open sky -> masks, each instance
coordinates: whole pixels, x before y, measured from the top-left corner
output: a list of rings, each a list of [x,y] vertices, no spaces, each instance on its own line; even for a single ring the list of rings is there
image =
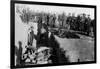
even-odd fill
[[[75,13],[75,15],[84,13],[88,15],[88,13],[93,20],[94,18],[94,8],[90,8],[76,7],[71,7],[67,6],[69,7],[65,6],[54,6],[40,5],[36,5],[32,4],[34,5],[30,4],[15,4],[15,7],[19,7],[20,9],[23,8],[30,8],[30,10],[32,10],[36,12],[42,12],[53,13],[60,14],[64,12],[65,12],[66,15],[68,15],[68,13]]]

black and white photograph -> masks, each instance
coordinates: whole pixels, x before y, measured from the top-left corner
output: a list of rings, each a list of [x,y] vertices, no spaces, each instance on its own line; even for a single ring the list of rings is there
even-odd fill
[[[81,64],[82,63],[95,62],[96,60],[96,23],[95,10],[96,10],[93,5],[93,7],[89,7],[83,6],[85,7],[76,6],[72,5],[72,6],[66,4],[66,6],[60,6],[60,4],[56,6],[57,5],[37,4],[33,2],[33,4],[18,3],[14,3],[14,7],[13,11],[14,15],[14,33],[14,44],[11,52],[15,53],[11,55],[15,56],[14,57],[14,60],[12,59],[14,61],[14,65],[15,67],[20,66],[18,67],[25,66],[33,66],[33,67],[37,65],[64,65],[62,64],[67,65],[75,63],[75,64],[77,63]]]

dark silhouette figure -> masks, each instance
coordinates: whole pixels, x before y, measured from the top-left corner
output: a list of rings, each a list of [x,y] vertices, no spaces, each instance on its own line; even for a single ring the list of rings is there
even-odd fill
[[[20,66],[21,65],[21,61],[22,51],[22,42],[20,41],[18,42],[19,46],[19,50],[16,45],[15,48],[15,55],[17,56],[16,61],[16,65]]]
[[[41,46],[48,46],[48,29],[46,24],[42,24],[39,26],[38,33],[37,37],[38,35],[37,40],[37,47],[39,48]],[[41,31],[45,30],[44,31],[44,32]],[[40,27],[41,27],[41,28],[40,29]]]
[[[65,51],[60,48],[60,45],[55,38],[53,34],[51,34],[51,35],[48,42],[50,48],[51,46],[52,50],[52,54],[50,58],[52,60],[53,64],[59,64],[64,63],[64,64],[69,62],[68,58],[65,56]]]

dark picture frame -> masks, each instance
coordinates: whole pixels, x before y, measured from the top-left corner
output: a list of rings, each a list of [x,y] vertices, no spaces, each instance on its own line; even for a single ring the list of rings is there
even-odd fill
[[[85,64],[89,64],[96,63],[96,19],[97,21],[96,14],[96,6],[94,5],[87,5],[75,4],[71,4],[59,3],[55,3],[41,2],[27,1],[23,1],[11,0],[10,5],[10,15],[11,13],[10,18],[11,23],[10,26],[10,67],[13,68],[21,68],[36,67],[42,67],[46,66],[46,67],[50,66],[54,66],[69,65],[76,65]],[[94,42],[94,47],[95,45],[94,50],[94,61],[90,61],[80,62],[74,62],[68,63],[64,64],[66,63],[56,64],[47,64],[33,65],[27,65],[21,66],[23,65],[19,66],[15,66],[14,63],[15,65],[15,61],[13,60],[15,60],[14,56],[15,52],[15,4],[24,4],[37,5],[41,5],[54,6],[69,7],[78,7],[82,8],[80,7],[85,8],[94,8],[94,16],[95,20],[94,29],[94,39],[95,37]]]

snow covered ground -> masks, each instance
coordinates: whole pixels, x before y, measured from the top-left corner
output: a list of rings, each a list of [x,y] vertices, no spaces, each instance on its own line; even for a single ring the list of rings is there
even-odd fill
[[[68,55],[70,57],[70,61],[75,62],[79,61],[77,60],[80,59],[80,61],[93,61],[94,59],[94,41],[90,41],[92,40],[88,37],[81,35],[80,34],[81,39],[73,39],[61,38],[55,35],[56,40],[59,42],[61,48],[62,48],[67,52],[65,53],[67,58]],[[22,43],[23,53],[25,51],[25,47],[27,44],[27,35],[28,31],[27,33],[29,26],[28,25],[23,23],[20,18],[19,15],[20,14],[15,13],[15,45],[18,49],[19,48],[18,41],[21,41]]]
[[[66,52],[66,56],[69,56],[70,57],[70,61],[75,62],[79,61],[77,60],[80,59],[80,61],[93,61],[94,59],[94,41],[92,41],[88,39],[89,40],[85,39],[70,39],[64,38],[60,38],[56,36],[55,37],[60,44],[60,47],[64,49]]]

